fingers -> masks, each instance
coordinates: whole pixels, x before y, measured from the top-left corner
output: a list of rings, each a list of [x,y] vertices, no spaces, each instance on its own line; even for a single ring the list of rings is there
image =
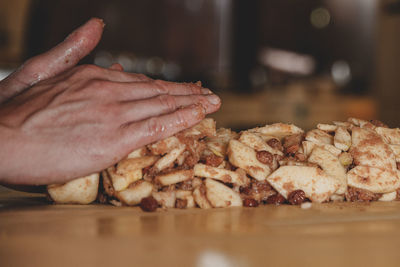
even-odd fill
[[[161,95],[196,95],[213,94],[209,89],[203,88],[195,84],[187,83],[179,83],[160,81],[156,81],[150,80],[152,81],[126,82],[120,82],[102,81],[97,85],[103,89],[108,90],[112,93],[114,99],[116,98],[120,101],[131,101],[143,99],[150,98]]]
[[[102,34],[104,25],[103,21],[97,18],[93,18],[72,33],[61,43],[47,52],[30,59],[15,72],[8,77],[2,82],[1,87],[6,88],[0,97],[0,101],[13,96],[28,87],[40,81],[56,75],[76,65],[80,59],[87,55],[96,46],[100,39]]]
[[[200,104],[203,107],[206,114],[212,113],[218,110],[221,103],[219,97],[213,94],[208,95],[202,95],[182,96],[162,95],[155,97],[139,101],[126,102],[120,105],[122,115],[121,120],[140,121],[152,117],[173,112],[180,108],[185,107],[196,105]]]
[[[194,125],[201,121],[205,116],[205,111],[201,105],[195,105],[185,108],[179,109],[172,113],[151,118],[138,122],[128,123],[122,126],[121,129],[122,133],[121,144],[127,152],[131,151],[139,147],[168,137],[178,132]]]

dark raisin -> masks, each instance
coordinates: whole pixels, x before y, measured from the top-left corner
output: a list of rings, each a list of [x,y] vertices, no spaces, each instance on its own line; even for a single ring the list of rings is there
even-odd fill
[[[207,156],[205,160],[206,160],[206,165],[213,166],[213,167],[217,167],[222,163],[224,159],[223,157],[219,157],[213,154],[212,154],[208,156]]]
[[[273,138],[269,140],[268,139],[267,143],[269,146],[280,151],[283,151],[283,148],[281,142],[277,139]]]
[[[140,203],[140,206],[142,210],[148,212],[152,212],[156,210],[158,206],[158,204],[155,198],[151,196],[149,197],[143,198]]]
[[[400,170],[400,162],[396,162],[397,169]]]
[[[305,194],[303,190],[296,190],[294,191],[293,191],[289,194],[288,199],[289,203],[291,203],[293,205],[299,205],[303,203],[306,197],[305,198]]]
[[[264,164],[268,164],[268,165],[272,164],[274,158],[272,154],[270,152],[266,151],[258,151],[256,155],[258,161],[259,161]]]
[[[286,200],[281,194],[277,193],[277,194],[271,196],[267,198],[266,202],[268,203],[266,204],[273,204],[278,205],[283,204],[287,201]]]
[[[175,207],[181,209],[183,209],[187,207],[187,199],[176,199]]]
[[[295,159],[298,161],[302,161],[300,162],[306,161],[307,157],[302,153],[296,153],[295,155]]]
[[[258,203],[255,199],[249,198],[247,198],[243,200],[243,206],[248,207],[257,207],[259,204]]]
[[[250,187],[240,187],[239,189],[240,193],[247,195],[249,195],[253,192],[252,191]]]
[[[285,154],[290,155],[295,155],[298,150],[299,150],[300,146],[297,144],[293,144],[295,145],[292,145],[288,147],[285,148]]]
[[[389,128],[387,127],[389,126],[384,123],[378,120],[372,119],[374,120],[370,120],[370,122],[374,125],[378,127],[382,127]]]
[[[374,201],[378,200],[381,196],[381,194],[374,193],[370,191],[363,189],[351,187],[349,187],[345,195],[347,201],[354,202],[365,202]]]
[[[347,171],[348,171],[354,168],[355,166],[356,168],[356,164],[353,162],[347,167]]]

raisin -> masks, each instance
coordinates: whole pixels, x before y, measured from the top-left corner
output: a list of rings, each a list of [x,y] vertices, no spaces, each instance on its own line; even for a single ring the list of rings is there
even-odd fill
[[[293,155],[296,154],[296,153],[299,149],[300,148],[299,144],[296,144],[292,145],[288,147],[285,148],[285,154],[289,155]]]
[[[213,167],[217,167],[222,163],[224,159],[223,157],[219,157],[213,154],[206,157],[206,165],[213,166]]]
[[[274,156],[273,158],[273,156],[270,152],[266,151],[257,151],[256,158],[257,156],[257,160],[264,164],[268,164],[268,165],[272,164]]]
[[[400,162],[396,162],[397,169],[400,170]]]
[[[356,164],[353,162],[347,167],[347,171],[348,171],[354,168],[355,166],[356,168]]]
[[[183,209],[187,207],[187,199],[176,199],[175,207],[181,209]]]
[[[247,195],[249,195],[253,192],[252,191],[250,187],[240,187],[239,189],[240,193]]]
[[[283,204],[287,201],[286,200],[281,194],[277,193],[277,194],[271,196],[267,198],[266,202],[268,203],[266,204],[273,204],[278,205]]]
[[[259,204],[258,203],[255,199],[249,198],[247,198],[243,200],[243,206],[248,207],[257,207]]]
[[[142,210],[148,212],[152,212],[156,210],[158,206],[158,204],[155,198],[151,196],[149,197],[143,198],[140,203],[140,206]]]
[[[306,197],[305,198],[305,194],[303,190],[296,190],[294,191],[293,191],[289,194],[288,199],[289,203],[291,203],[293,205],[299,205],[303,203]]]
[[[363,189],[351,187],[349,187],[345,195],[347,201],[354,202],[365,202],[374,201],[378,200],[381,196],[381,194],[374,193],[370,191]]]
[[[378,127],[382,127],[389,128],[387,127],[389,126],[384,123],[378,120],[377,120],[373,119],[375,120],[370,120],[370,122],[374,125]]]
[[[282,145],[280,141],[274,138],[273,138],[269,140],[268,139],[267,143],[269,146],[280,151],[283,151],[283,149]]]
[[[295,159],[298,161],[302,161],[300,162],[306,161],[307,157],[302,153],[296,153],[295,155]]]

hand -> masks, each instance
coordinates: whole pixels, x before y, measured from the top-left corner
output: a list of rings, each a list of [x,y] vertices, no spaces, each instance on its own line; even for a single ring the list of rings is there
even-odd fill
[[[45,184],[66,182],[71,179],[99,171],[119,161],[134,149],[174,134],[199,122],[206,114],[217,111],[220,106],[220,99],[210,91],[197,84],[176,83],[150,79],[144,75],[125,73],[120,65],[115,64],[108,69],[101,68],[93,65],[85,65],[74,67],[77,62],[94,48],[100,39],[104,24],[98,19],[92,19],[71,34],[65,41],[46,53],[29,60],[18,70],[0,83],[0,129],[0,182],[11,184]]]

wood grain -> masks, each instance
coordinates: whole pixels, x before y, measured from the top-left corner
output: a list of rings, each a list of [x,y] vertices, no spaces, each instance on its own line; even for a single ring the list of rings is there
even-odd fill
[[[140,266],[358,266],[397,266],[400,259],[400,255],[396,252],[400,246],[400,202],[353,203],[313,204],[310,209],[302,209],[297,206],[277,206],[269,205],[256,208],[234,208],[207,210],[194,209],[161,211],[154,213],[145,213],[134,207],[115,207],[96,204],[83,206],[77,205],[53,205],[48,203],[43,195],[36,195],[11,191],[0,192],[0,266],[115,266],[119,265]]]

